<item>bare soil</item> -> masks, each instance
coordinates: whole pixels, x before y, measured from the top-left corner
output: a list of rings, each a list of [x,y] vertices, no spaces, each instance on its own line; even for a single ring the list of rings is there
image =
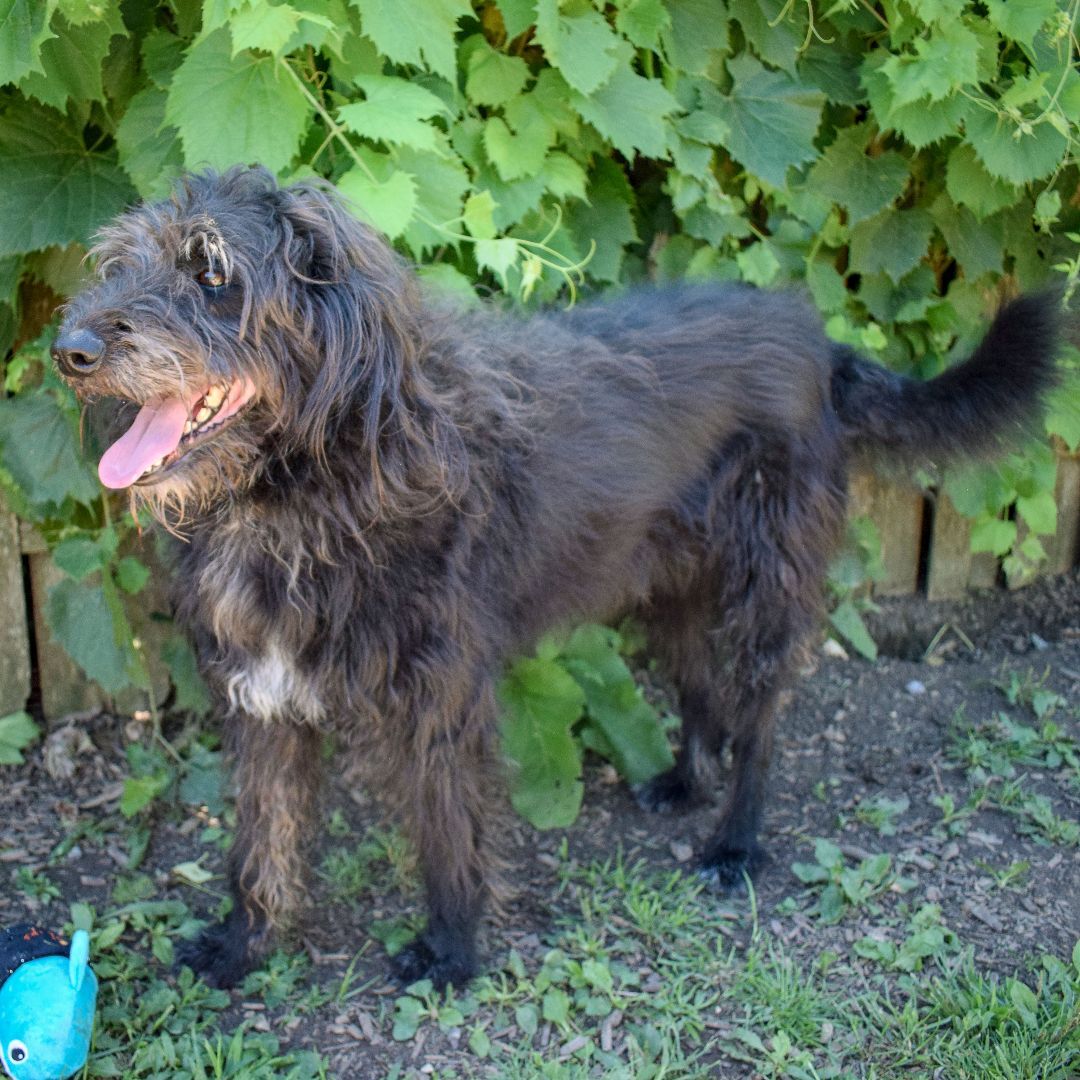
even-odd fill
[[[907,599],[886,601],[870,626],[883,654],[876,664],[821,649],[793,691],[780,726],[765,835],[770,857],[756,884],[762,921],[792,949],[816,957],[824,948],[848,945],[865,933],[856,920],[829,927],[778,905],[803,889],[789,867],[812,859],[814,838],[827,837],[855,859],[886,850],[915,882],[919,898],[942,905],[944,921],[974,945],[981,965],[1010,974],[1040,950],[1066,957],[1080,936],[1080,857],[1076,846],[1049,843],[1018,828],[1015,817],[995,808],[979,809],[954,836],[940,827],[943,812],[932,800],[952,793],[961,804],[971,787],[951,748],[964,726],[985,724],[1001,711],[1035,725],[1032,715],[1009,705],[1001,688],[1014,676],[1054,691],[1070,704],[1053,718],[1071,738],[1080,737],[1080,574],[1040,581],[1021,592],[985,592],[951,604]],[[0,926],[29,921],[60,927],[77,899],[106,912],[117,878],[128,873],[129,849],[119,839],[117,810],[132,722],[102,715],[79,720],[90,739],[68,780],[49,776],[39,743],[23,766],[2,770],[3,818],[0,824]],[[316,885],[316,906],[300,944],[314,961],[313,980],[337,984],[360,946],[368,943],[354,969],[354,987],[370,981],[367,992],[273,1025],[288,1046],[315,1048],[329,1059],[335,1077],[384,1076],[397,1064],[405,1076],[427,1066],[470,1073],[464,1049],[436,1030],[426,1041],[395,1042],[388,1033],[388,1003],[400,991],[385,979],[386,950],[366,933],[373,922],[419,909],[417,893],[395,884],[358,904],[332,899],[324,882]],[[518,891],[506,916],[486,932],[488,960],[497,969],[512,946],[526,959],[542,954],[569,899],[558,890],[560,860],[568,857],[584,864],[622,849],[627,862],[641,858],[663,870],[690,864],[690,852],[707,834],[715,811],[707,807],[682,818],[647,815],[603,765],[590,765],[584,811],[573,829],[539,834],[520,821],[511,824],[511,881]],[[138,870],[153,880],[157,898],[180,898],[202,917],[213,913],[220,878],[202,895],[172,876],[172,868],[212,850],[204,865],[220,871],[220,851],[199,845],[206,816],[164,807],[157,812],[150,846]],[[1048,795],[1061,818],[1080,819],[1080,788],[1028,768],[1030,790]],[[339,782],[328,801],[359,832],[379,820],[375,807]],[[877,796],[909,799],[892,835],[884,835],[859,812]],[[21,867],[45,873],[60,894],[34,898],[15,882]],[[237,993],[235,1014],[270,1027],[270,1014]],[[55,846],[76,829],[82,834],[63,858],[55,859]],[[1030,869],[1005,885],[998,874],[1025,860]],[[753,1076],[753,1069],[729,1064],[722,1076]]]

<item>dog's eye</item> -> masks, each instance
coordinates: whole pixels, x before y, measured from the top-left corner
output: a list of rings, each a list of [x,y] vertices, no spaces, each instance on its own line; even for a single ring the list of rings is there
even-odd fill
[[[195,276],[196,281],[202,286],[206,288],[215,289],[221,288],[227,284],[227,279],[224,273],[219,270],[211,268],[206,268],[198,272]]]

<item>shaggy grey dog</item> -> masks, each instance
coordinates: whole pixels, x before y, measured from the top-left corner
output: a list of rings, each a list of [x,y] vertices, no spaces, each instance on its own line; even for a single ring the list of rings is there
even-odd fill
[[[763,860],[758,838],[777,696],[790,678],[798,645],[818,622],[826,568],[842,537],[848,460],[861,449],[912,460],[988,451],[1034,415],[1052,372],[1053,322],[1047,303],[1025,298],[1002,311],[973,358],[926,384],[901,379],[827,341],[813,312],[798,297],[716,285],[637,289],[617,299],[526,319],[448,311],[421,303],[411,274],[380,237],[348,214],[329,187],[307,182],[283,189],[261,168],[189,177],[171,201],[133,209],[103,231],[96,250],[98,281],[70,303],[52,354],[81,397],[121,399],[123,432],[100,459],[101,481],[133,492],[178,536],[174,601],[222,707],[237,780],[237,829],[229,859],[234,909],[181,955],[207,981],[229,986],[244,974],[303,898],[326,733],[337,736],[335,770],[357,762],[406,826],[418,852],[428,898],[428,927],[395,961],[401,978],[461,983],[476,970],[476,933],[486,901],[499,894],[494,835],[500,810],[495,682],[505,661],[549,629],[634,612],[678,691],[683,727],[676,767],[637,792],[646,808],[682,808],[708,793],[720,749],[729,744],[734,762],[717,828],[699,857],[702,873],[720,887],[734,887]]]

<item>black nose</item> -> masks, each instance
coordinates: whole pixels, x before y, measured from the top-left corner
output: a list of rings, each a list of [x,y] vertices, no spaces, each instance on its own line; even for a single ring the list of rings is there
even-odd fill
[[[99,366],[105,354],[105,342],[97,335],[88,329],[76,329],[63,332],[55,339],[51,347],[51,356],[63,373],[70,376],[77,376],[91,373]]]

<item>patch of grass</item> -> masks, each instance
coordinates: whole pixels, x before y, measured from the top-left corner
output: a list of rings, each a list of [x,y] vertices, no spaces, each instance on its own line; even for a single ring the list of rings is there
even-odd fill
[[[896,798],[891,798],[884,794],[879,794],[869,799],[864,800],[856,807],[855,816],[857,820],[874,828],[883,836],[894,836],[897,831],[897,819],[910,808],[910,800],[907,795],[902,794]]]
[[[839,847],[826,839],[817,839],[814,844],[814,863],[792,863],[792,872],[818,896],[808,913],[815,915],[828,924],[840,921],[848,910],[861,907],[886,891],[903,892],[911,888],[914,882],[893,874],[891,855],[883,853],[861,859],[857,865],[849,867],[847,859]]]
[[[372,892],[392,888],[405,892],[413,891],[416,885],[415,858],[401,832],[388,828],[375,827],[368,830],[359,844],[338,846],[328,852],[319,871],[335,901],[354,904]],[[339,821],[334,835],[342,835],[342,822]]]
[[[23,866],[17,868],[12,875],[13,882],[15,889],[22,893],[37,904],[47,903],[53,899],[59,898],[61,894],[60,890],[44,872],[30,867]]]

